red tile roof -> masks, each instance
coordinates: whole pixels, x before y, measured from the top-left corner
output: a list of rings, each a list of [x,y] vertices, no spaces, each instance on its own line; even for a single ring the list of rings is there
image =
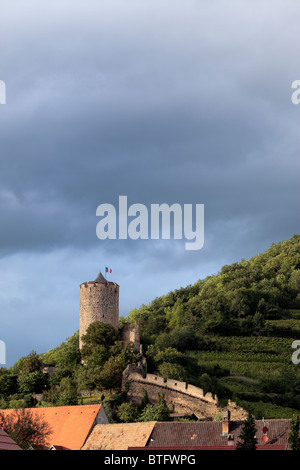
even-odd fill
[[[0,429],[0,450],[22,450],[8,435],[4,430]]]
[[[217,450],[236,450],[236,446],[234,445],[231,446],[225,445],[221,446],[205,446],[175,447],[153,447],[155,446],[148,447],[129,447],[128,450],[129,451],[143,450],[151,452],[152,451],[173,451],[177,450],[186,451],[192,450],[190,451]],[[282,445],[257,445],[256,450],[286,450],[286,446]]]
[[[80,450],[92,429],[96,418],[102,405],[98,404],[99,405],[88,405],[49,407],[29,408],[33,416],[39,416],[40,419],[47,422],[52,431],[47,440],[47,447],[54,446],[61,449],[70,450]],[[10,409],[6,410],[1,410],[1,413],[8,414],[12,413],[16,410]]]
[[[157,422],[147,445],[149,448],[158,447],[194,448],[197,447],[217,447],[219,448],[223,446],[235,448],[241,431],[243,426],[243,421],[231,421],[229,432],[231,436],[230,440],[227,435],[222,435],[222,422],[210,422],[204,421],[202,422]],[[290,420],[286,419],[273,420],[259,420],[255,421],[257,432],[258,445],[263,446],[282,446],[285,448],[288,444],[288,436],[290,425]],[[268,429],[267,433],[262,432],[264,427]]]

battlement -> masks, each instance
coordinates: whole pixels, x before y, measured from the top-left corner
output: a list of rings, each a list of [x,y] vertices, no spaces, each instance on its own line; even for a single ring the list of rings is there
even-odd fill
[[[203,390],[190,384],[172,379],[164,379],[163,377],[153,374],[148,374],[145,365],[146,364],[141,362],[137,365],[132,364],[127,366],[123,374],[122,383],[122,389],[127,388],[127,394],[129,399],[137,406],[141,404],[145,391],[150,402],[154,404],[158,402],[159,395],[163,395],[165,401],[168,407],[176,413],[194,414],[200,419],[205,418],[214,419],[218,412],[218,398],[210,393],[205,394]]]
[[[95,281],[88,281],[90,282],[85,282],[80,285],[80,289],[91,288],[96,287],[102,287],[106,288],[108,287],[112,289],[116,289],[119,290],[119,285],[113,282],[107,281],[99,281],[101,282]]]
[[[206,395],[202,389],[187,383],[176,380],[163,378],[163,377],[148,373],[143,376],[142,371],[137,370],[129,365],[126,370],[124,374],[126,381],[131,381],[142,384],[143,386],[150,385],[161,388],[167,390],[175,391],[180,393],[215,405],[218,406],[218,398],[213,396],[209,391]]]

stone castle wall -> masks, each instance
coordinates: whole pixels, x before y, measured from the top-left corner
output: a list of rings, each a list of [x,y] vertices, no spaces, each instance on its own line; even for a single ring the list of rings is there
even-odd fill
[[[129,384],[128,397],[134,404],[139,405],[143,397],[142,388],[146,391],[149,401],[153,404],[157,403],[158,399],[158,394],[163,394],[165,401],[169,408],[173,408],[173,412],[178,413],[193,413],[199,418],[215,418],[219,410],[218,405],[218,398],[213,396],[211,393],[204,394],[203,390],[190,384],[170,379],[165,379],[162,377],[146,373],[141,366],[137,367],[129,365],[123,375],[123,389],[127,383]]]
[[[111,324],[114,328],[118,330],[119,316],[119,287],[116,283],[105,281],[107,282],[86,282],[80,285],[80,310],[79,333],[79,347],[82,347],[81,337],[85,334],[89,325],[96,321]]]
[[[129,323],[125,323],[121,330],[121,337],[124,344],[131,342],[134,346],[137,351],[141,352],[140,335],[140,328],[139,323],[137,320],[134,327],[131,327]]]

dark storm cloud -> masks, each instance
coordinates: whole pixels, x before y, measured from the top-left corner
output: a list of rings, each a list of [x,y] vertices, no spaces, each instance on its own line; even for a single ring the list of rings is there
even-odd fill
[[[299,108],[291,104],[291,82],[300,78],[296,59],[299,55],[298,30],[300,11],[296,2],[260,1],[140,1],[133,0],[41,2],[16,0],[1,6],[0,52],[0,78],[7,84],[7,104],[0,107],[0,255],[1,265],[0,300],[12,319],[18,310],[34,316],[34,305],[39,305],[55,347],[58,343],[55,318],[59,321],[64,311],[66,318],[61,331],[72,333],[76,326],[75,299],[78,284],[94,276],[104,263],[111,262],[121,285],[122,313],[167,291],[187,284],[218,270],[224,264],[246,258],[299,231],[298,219],[299,207]],[[119,195],[128,195],[128,203],[201,203],[205,203],[205,242],[202,251],[191,253],[184,250],[184,242],[166,241],[98,240],[96,236],[96,207],[105,202],[117,205]],[[31,278],[43,280],[32,299],[27,296]],[[42,327],[37,333],[32,330],[28,339],[28,354],[35,337],[43,338]],[[17,298],[11,279],[17,279],[23,295]],[[139,292],[133,296],[129,287],[139,278]],[[61,284],[65,281],[69,285],[67,298],[62,293]],[[51,302],[45,292],[45,285],[57,302]]]

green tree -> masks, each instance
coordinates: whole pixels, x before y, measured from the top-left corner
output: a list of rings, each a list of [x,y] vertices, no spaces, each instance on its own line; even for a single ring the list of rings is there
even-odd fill
[[[214,378],[210,377],[207,373],[203,373],[205,374],[202,374],[199,380],[199,384],[202,389],[204,393],[205,394],[209,392],[212,392],[214,387]]]
[[[18,376],[18,385],[20,393],[26,394],[31,393],[42,393],[47,386],[48,380],[46,375],[39,371],[32,372],[22,373]]]
[[[153,350],[154,358],[155,362],[159,364],[163,362],[174,363],[180,363],[183,358],[184,358],[184,354],[171,347],[168,347],[163,350]],[[151,349],[149,346],[148,350],[151,351]]]
[[[78,403],[78,395],[77,386],[75,381],[69,377],[64,377],[61,381],[60,385],[58,389],[58,396],[55,404],[58,406],[66,406],[77,405]]]
[[[166,379],[170,378],[171,379],[182,381],[186,381],[187,379],[187,375],[185,369],[182,365],[165,362],[162,362],[158,367],[158,371],[159,375],[160,375]]]
[[[249,411],[248,414],[246,421],[244,423],[241,433],[240,432],[239,440],[237,444],[237,450],[256,450],[257,441],[256,434],[257,431],[254,418],[252,414]]]
[[[186,323],[187,319],[187,313],[186,313],[183,301],[180,299],[178,299],[173,307],[166,307],[165,309],[166,319],[170,328],[179,328],[183,327]]]
[[[158,330],[158,333],[156,337],[155,338],[155,345],[154,345],[157,350],[161,350],[162,351],[169,347],[171,342],[172,342],[172,338],[170,333],[162,332],[161,334]],[[148,348],[150,350],[146,353],[150,352],[153,345],[150,344]]]
[[[23,399],[23,407],[26,408],[32,408],[36,407],[36,406],[38,402],[36,398],[31,394],[26,394]]]
[[[155,407],[150,403],[148,403],[143,409],[138,420],[143,422],[156,421],[157,416]]]
[[[84,390],[91,391],[97,388],[96,385],[96,371],[98,371],[97,367],[92,369],[83,364],[79,366],[78,366],[74,374],[74,379],[76,382],[78,390]],[[98,372],[99,376],[100,372]]]
[[[145,389],[143,388],[141,388],[142,399],[140,405],[139,404],[139,409],[142,410],[146,407],[145,406],[149,404],[150,402],[148,395]]]
[[[85,363],[89,369],[92,369],[96,367],[102,369],[105,363],[109,358],[109,352],[107,348],[103,345],[96,345],[90,354],[86,357],[85,362]]]
[[[141,356],[133,344],[134,343],[128,342],[124,344],[120,339],[120,341],[116,341],[109,349],[109,355],[112,356],[117,356],[122,357],[125,363],[125,365],[136,363],[141,359]]]
[[[289,281],[290,287],[298,293],[300,292],[300,269],[295,269],[291,274]]]
[[[97,321],[90,324],[87,330],[85,335],[82,336],[83,345],[81,349],[81,354],[84,359],[91,355],[94,349],[98,346],[103,346],[107,349],[120,339],[119,332],[113,327],[109,324],[104,323]]]
[[[62,367],[57,369],[51,374],[48,381],[50,387],[59,386],[61,382],[62,379],[66,377],[71,377],[73,376],[73,372],[71,368],[66,367]]]
[[[7,400],[4,398],[0,398],[0,409],[7,409],[9,405]]]
[[[168,421],[169,419],[170,411],[164,399],[164,394],[162,393],[163,394],[158,394],[158,402],[156,406],[155,406],[157,414],[157,420],[160,421]]]
[[[43,394],[43,401],[50,403],[55,406],[67,406],[74,405],[78,404],[78,386],[77,382],[72,377],[66,376],[61,378],[60,384],[54,384],[49,390],[45,390]]]
[[[113,389],[118,391],[121,390],[122,380],[122,374],[125,368],[125,363],[122,357],[116,356],[117,357],[112,357],[106,362],[100,375],[100,382],[103,388],[111,391]]]
[[[57,400],[55,404],[57,406],[69,406],[78,405],[78,399],[77,394],[75,397],[70,391],[66,390],[62,390],[59,394]]]
[[[62,368],[73,368],[80,363],[81,358],[81,354],[79,348],[79,332],[75,332],[64,344],[63,342],[61,346],[58,350],[56,356],[56,365]]]
[[[181,352],[184,352],[190,350],[194,350],[198,348],[198,337],[196,332],[194,328],[189,326],[185,326],[181,328],[174,330],[171,335],[171,344],[167,345],[176,349]]]
[[[142,411],[141,412],[138,421],[144,421],[142,422],[151,421],[169,421],[170,411],[165,403],[163,393],[162,395],[158,395],[158,401],[159,402],[154,405],[150,403],[146,404]]]
[[[289,445],[292,451],[293,450],[300,450],[300,415],[293,415],[292,420],[291,418],[290,429],[288,439]]]
[[[45,353],[40,356],[43,362],[52,365],[56,365],[62,368],[75,368],[77,364],[79,364],[81,360],[81,356],[79,348],[79,331],[77,331],[64,342],[57,347]]]
[[[24,373],[32,373],[37,371],[41,371],[42,366],[42,362],[39,357],[35,351],[32,351],[28,356],[24,358],[24,361],[22,365],[22,369],[21,372]]]
[[[17,377],[15,376],[10,375],[7,369],[1,368],[0,371],[0,396],[2,396],[6,397],[13,394],[17,393]]]
[[[126,402],[121,404],[118,408],[116,413],[120,421],[127,423],[131,422],[135,422],[138,418],[138,413],[139,415],[138,409],[134,406],[132,402]]]

